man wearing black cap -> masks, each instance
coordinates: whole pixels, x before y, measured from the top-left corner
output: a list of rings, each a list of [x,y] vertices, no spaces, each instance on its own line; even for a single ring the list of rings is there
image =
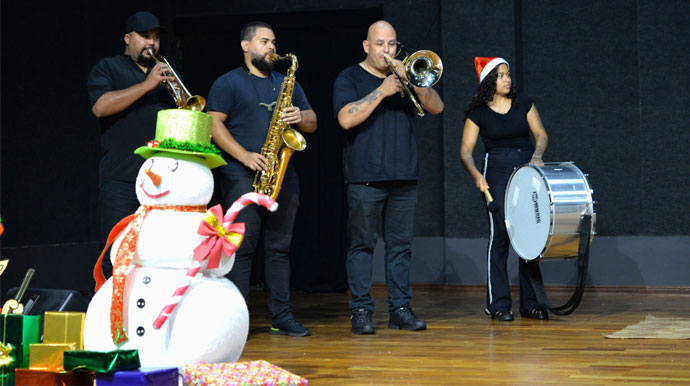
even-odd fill
[[[168,69],[165,64],[157,62],[148,52],[149,47],[157,54],[159,47],[160,34],[166,32],[154,15],[148,12],[137,12],[127,19],[124,36],[125,54],[101,59],[91,70],[87,84],[93,114],[99,121],[101,129],[101,156],[99,164],[99,193],[100,235],[101,242],[104,246],[108,235],[114,225],[124,217],[135,212],[139,205],[135,191],[135,180],[141,165],[141,158],[133,153],[134,149],[142,145],[155,136],[157,114],[159,110],[176,107],[174,101],[167,91],[160,83],[164,80],[173,81],[167,74]]]

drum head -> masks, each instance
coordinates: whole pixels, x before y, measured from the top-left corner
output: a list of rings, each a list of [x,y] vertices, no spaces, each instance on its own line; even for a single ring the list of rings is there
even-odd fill
[[[551,209],[548,186],[539,170],[535,166],[527,165],[521,167],[514,172],[508,184],[505,199],[505,220],[512,247],[520,257],[526,260],[533,260],[539,258],[545,249],[551,228]]]

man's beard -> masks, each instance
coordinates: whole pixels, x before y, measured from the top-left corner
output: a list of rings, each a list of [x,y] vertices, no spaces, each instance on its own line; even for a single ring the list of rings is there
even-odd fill
[[[256,58],[258,57],[252,57],[251,60],[252,65],[253,65],[260,71],[264,73],[269,73],[273,71],[274,66],[274,62],[271,60],[266,60],[262,57]]]
[[[139,65],[146,67],[148,67],[155,64],[156,62],[154,58],[149,56],[145,56],[144,53],[146,51],[142,51],[138,56],[136,60]]]

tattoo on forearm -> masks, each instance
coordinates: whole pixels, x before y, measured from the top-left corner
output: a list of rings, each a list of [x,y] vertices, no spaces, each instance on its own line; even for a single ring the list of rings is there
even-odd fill
[[[359,111],[359,106],[365,103],[372,104],[374,100],[376,100],[382,93],[377,89],[372,92],[360,100],[352,103],[352,106],[348,109],[348,113],[352,114],[353,113]]]

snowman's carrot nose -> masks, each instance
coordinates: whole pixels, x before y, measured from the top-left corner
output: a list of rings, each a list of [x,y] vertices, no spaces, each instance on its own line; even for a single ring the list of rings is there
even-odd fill
[[[153,172],[149,169],[147,169],[146,171],[145,169],[145,174],[149,177],[154,185],[155,186],[160,186],[162,178],[157,174]]]

